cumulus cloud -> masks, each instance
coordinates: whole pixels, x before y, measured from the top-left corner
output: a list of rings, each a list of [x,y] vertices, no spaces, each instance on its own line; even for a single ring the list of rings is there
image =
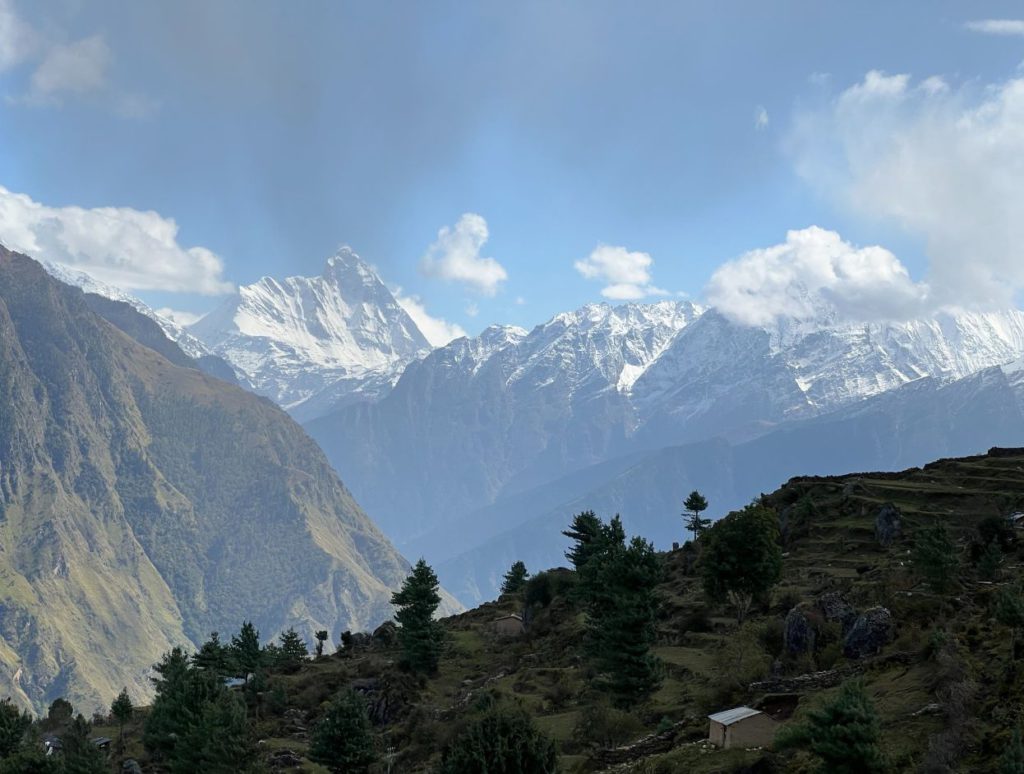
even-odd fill
[[[986,86],[968,84],[954,88],[935,76],[916,83],[907,75],[890,75],[872,70],[863,79],[819,107],[798,112],[789,143],[800,174],[843,207],[859,215],[891,222],[923,240],[929,261],[928,279],[935,304],[985,308],[1010,306],[1024,286],[1024,156],[1024,78]]]
[[[464,213],[454,227],[445,226],[439,230],[437,239],[428,249],[421,262],[421,268],[425,275],[463,284],[474,291],[486,296],[495,296],[500,284],[509,277],[504,267],[492,257],[481,257],[481,251],[490,236],[485,218],[473,213]]]
[[[768,127],[770,120],[768,112],[766,108],[762,106],[758,106],[755,111],[754,118],[754,125],[756,130],[762,130]]]
[[[178,227],[175,221],[152,211],[141,211],[129,208],[104,207],[90,209],[72,206],[55,208],[38,203],[26,195],[14,193],[0,186],[0,241],[10,249],[82,271],[100,281],[128,290],[155,290],[213,295],[230,292],[234,287],[222,277],[223,263],[215,253],[203,247],[184,247],[178,243]]]
[[[631,251],[624,247],[599,244],[586,259],[577,260],[573,267],[585,278],[599,280],[607,284],[601,291],[604,297],[613,300],[638,300],[653,295],[664,295],[668,293],[652,284],[651,267],[654,261],[647,252]]]
[[[1024,37],[1024,20],[1014,19],[985,19],[983,20],[973,20],[966,23],[965,26],[968,30],[986,34],[1008,36],[1020,36]]]
[[[428,313],[423,302],[417,295],[402,295],[400,288],[396,293],[396,300],[414,321],[429,343],[435,347],[441,347],[453,340],[467,335],[465,331],[457,324],[433,316]]]
[[[930,291],[926,284],[913,282],[907,270],[891,252],[879,246],[857,248],[845,241],[834,231],[811,227],[788,232],[784,243],[767,248],[755,250],[723,265],[714,273],[706,290],[708,302],[731,319],[746,325],[767,325],[782,317],[800,320],[815,318],[823,314],[836,314],[840,319],[868,321],[883,319],[902,319],[919,315],[927,306]]]
[[[67,95],[80,96],[103,90],[106,86],[107,71],[112,59],[111,51],[102,37],[96,35],[76,42],[50,46],[31,78],[28,100],[32,102],[58,102]]]

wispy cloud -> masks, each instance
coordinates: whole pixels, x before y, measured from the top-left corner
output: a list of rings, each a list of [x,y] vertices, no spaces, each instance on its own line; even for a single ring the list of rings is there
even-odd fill
[[[437,240],[431,244],[421,261],[421,269],[426,275],[462,284],[472,290],[486,296],[494,296],[502,282],[509,277],[504,267],[494,258],[481,256],[481,250],[490,237],[486,219],[475,213],[464,213],[453,227],[445,226],[439,230]]]
[[[28,102],[43,103],[59,103],[68,95],[79,97],[104,90],[107,86],[107,71],[112,60],[112,54],[104,39],[97,35],[73,43],[51,46],[32,75],[30,81],[30,90],[26,98]]]
[[[985,19],[983,20],[974,20],[966,22],[964,26],[970,31],[993,35],[1010,36],[1019,36],[1024,37],[1024,20],[1016,19]]]
[[[223,279],[223,261],[212,251],[203,247],[184,247],[178,241],[178,227],[174,220],[153,212],[120,207],[85,208],[72,206],[52,207],[36,202],[26,195],[11,192],[0,186],[0,241],[10,249],[77,269],[103,282],[128,290],[154,290],[215,295],[232,291],[233,285]]]
[[[149,117],[157,110],[158,103],[144,95],[129,93],[112,84],[109,76],[115,57],[103,35],[97,34],[75,40],[67,40],[59,26],[48,26],[45,35],[19,16],[12,0],[0,0],[0,73],[22,67],[31,70],[19,92],[7,95],[7,103],[17,105],[58,107],[73,99],[93,99],[122,117],[135,119]]]
[[[762,130],[768,127],[770,120],[768,112],[766,108],[762,106],[758,106],[755,111],[754,116],[754,125],[756,130]]]
[[[625,247],[600,244],[596,247],[587,258],[575,261],[574,267],[583,277],[602,281],[607,284],[601,291],[603,296],[612,300],[637,300],[653,295],[667,295],[667,292],[653,285],[651,271],[653,260],[648,253],[629,250]]]

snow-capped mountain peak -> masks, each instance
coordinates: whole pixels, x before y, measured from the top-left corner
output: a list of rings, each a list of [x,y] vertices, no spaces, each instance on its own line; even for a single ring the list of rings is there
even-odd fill
[[[427,340],[372,267],[346,246],[327,259],[322,275],[314,277],[291,276],[282,280],[267,277],[243,287],[189,330],[214,351],[248,376],[257,392],[267,395],[283,406],[308,418],[346,401],[377,397],[388,390],[406,364],[431,349]]]

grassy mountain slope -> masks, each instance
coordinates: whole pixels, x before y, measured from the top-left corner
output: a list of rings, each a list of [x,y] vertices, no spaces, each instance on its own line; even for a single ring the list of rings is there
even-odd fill
[[[397,667],[397,649],[381,643],[310,662],[296,673],[271,675],[267,695],[278,697],[252,724],[268,762],[285,748],[301,758],[301,771],[325,771],[306,759],[309,732],[336,691],[352,685],[365,695],[375,715],[379,749],[391,752],[392,771],[431,772],[442,750],[489,694],[521,702],[559,746],[563,770],[647,773],[814,772],[816,763],[804,753],[780,754],[764,750],[717,750],[704,747],[708,713],[745,703],[794,711],[796,719],[834,694],[843,679],[860,676],[881,718],[882,745],[894,771],[994,771],[1014,727],[1024,716],[1024,670],[1011,650],[1009,629],[993,620],[993,596],[1023,579],[1024,540],[1011,530],[1004,534],[1003,568],[993,583],[981,581],[970,556],[987,518],[1003,518],[1024,506],[1024,449],[996,449],[983,456],[943,460],[904,472],[796,478],[763,500],[785,523],[783,580],[740,626],[726,609],[706,603],[690,549],[666,553],[656,652],[665,665],[665,682],[649,700],[622,713],[606,708],[590,688],[592,676],[581,654],[582,618],[568,596],[557,592],[549,605],[532,608],[533,621],[524,639],[498,641],[490,626],[496,616],[521,609],[521,600],[507,597],[444,621],[448,645],[437,676],[419,683]],[[838,625],[819,622],[818,645],[804,653],[787,654],[783,633],[785,616],[795,607],[811,605],[837,593],[860,613],[879,605],[891,611],[896,629],[877,654],[860,658],[844,657]],[[947,592],[935,593],[922,583],[908,556],[913,544],[936,519],[951,532],[959,565]],[[902,531],[886,546],[876,538],[876,518],[887,504],[900,510]],[[573,573],[563,569],[554,573],[555,587],[571,587]],[[129,753],[143,756],[135,729]]]
[[[149,694],[148,667],[171,644],[202,640],[210,630],[233,628],[248,614],[267,635],[293,624],[306,632],[371,626],[390,615],[389,590],[399,585],[409,567],[360,509],[312,440],[276,406],[168,357],[140,343],[93,312],[84,294],[50,278],[35,261],[0,249],[0,689],[37,708],[58,695],[69,696],[82,710],[105,705],[124,684],[140,699]]]

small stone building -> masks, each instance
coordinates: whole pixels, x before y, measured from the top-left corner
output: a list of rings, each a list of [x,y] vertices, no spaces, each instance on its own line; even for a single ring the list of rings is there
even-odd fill
[[[748,707],[742,706],[710,715],[709,742],[724,749],[764,747],[770,745],[779,724],[764,712]]]
[[[525,631],[525,626],[522,617],[516,614],[510,614],[497,619],[493,623],[493,629],[499,637],[520,637]]]

